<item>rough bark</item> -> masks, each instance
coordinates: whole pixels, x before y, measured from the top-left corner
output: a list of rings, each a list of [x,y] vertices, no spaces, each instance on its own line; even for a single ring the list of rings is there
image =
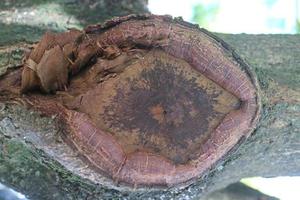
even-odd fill
[[[239,182],[239,183],[232,184],[223,189],[216,191],[210,194],[206,197],[203,199],[208,200],[278,200],[277,198],[269,196],[266,195],[261,193],[258,191],[248,187],[245,185]]]
[[[300,37],[296,35],[219,35],[236,48],[238,52],[246,58],[257,73],[262,90],[263,104],[263,114],[259,125],[253,134],[223,163],[217,166],[198,181],[186,188],[174,188],[166,191],[130,192],[121,192],[105,187],[97,186],[72,174],[64,169],[60,164],[31,144],[29,131],[35,126],[35,130],[45,134],[50,130],[57,130],[50,119],[41,117],[37,114],[12,105],[1,105],[1,181],[26,194],[33,199],[47,199],[60,198],[64,199],[103,198],[119,198],[124,197],[129,198],[158,198],[165,199],[172,198],[183,199],[188,198],[193,199],[237,181],[244,177],[263,176],[267,177],[289,175],[299,175],[300,167],[299,140],[299,128],[300,124],[299,117],[300,106],[299,97],[299,90],[296,86],[300,79],[298,71],[300,62],[298,45]],[[2,62],[12,66],[20,64],[20,48],[20,43],[16,46],[2,47],[1,51],[2,57]],[[23,132],[26,136],[19,137]],[[10,61],[3,61],[9,57]]]
[[[0,147],[1,151],[0,158],[0,176],[2,182],[24,193],[32,199],[104,199],[117,198],[133,199],[138,198],[161,199],[196,199],[239,180],[244,177],[257,176],[264,176],[269,177],[283,175],[300,175],[300,138],[299,134],[300,124],[300,92],[298,87],[300,82],[300,64],[299,51],[300,37],[296,35],[225,35],[218,35],[234,47],[240,55],[245,58],[256,72],[262,90],[263,112],[260,123],[254,133],[234,152],[222,164],[221,162],[195,183],[185,188],[173,188],[163,191],[118,191],[106,186],[96,185],[69,172],[49,155],[44,153],[39,145],[33,145],[32,140],[36,140],[34,133],[47,134],[59,131],[51,118],[41,118],[40,115],[13,104],[0,106]],[[21,43],[10,40],[9,44],[0,48],[0,60],[1,66],[0,70],[5,71],[7,67],[19,66],[23,51],[32,43],[25,41]],[[40,36],[29,39],[32,35],[28,35],[28,41],[36,41]],[[60,140],[60,136],[47,138],[51,140]],[[59,145],[53,149],[59,151]]]

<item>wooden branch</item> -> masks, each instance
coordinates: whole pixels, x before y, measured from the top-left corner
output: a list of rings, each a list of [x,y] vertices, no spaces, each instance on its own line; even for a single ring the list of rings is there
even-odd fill
[[[233,44],[244,57],[255,67],[262,90],[263,114],[260,122],[254,134],[246,141],[239,141],[243,143],[237,151],[231,151],[224,160],[213,167],[194,183],[188,187],[182,189],[172,188],[165,191],[157,191],[145,192],[141,190],[131,191],[125,188],[119,191],[108,188],[116,188],[115,184],[108,179],[101,178],[102,186],[96,186],[93,182],[100,178],[90,169],[85,169],[85,163],[75,154],[73,150],[67,147],[54,132],[60,134],[61,129],[55,126],[55,120],[44,117],[16,105],[2,104],[1,115],[1,153],[1,166],[4,166],[0,172],[4,182],[28,194],[34,199],[50,199],[54,197],[69,199],[74,198],[97,198],[101,199],[111,197],[115,198],[127,196],[131,198],[161,197],[163,195],[167,198],[171,197],[180,199],[187,194],[190,198],[202,195],[236,181],[243,177],[260,175],[261,176],[294,175],[299,174],[299,143],[299,114],[299,91],[294,85],[300,77],[293,73],[274,73],[274,70],[282,71],[284,67],[289,66],[292,71],[299,69],[298,61],[297,49],[292,49],[297,53],[286,54],[289,44],[300,39],[296,36],[287,36],[280,41],[277,36],[221,35],[225,40]],[[160,107],[153,108],[154,117],[160,120]],[[61,164],[67,166],[66,162],[78,171],[69,172]],[[276,48],[280,49],[266,62],[266,55],[273,55],[272,51]],[[92,181],[83,179],[74,174],[89,174],[84,177]],[[25,184],[19,179],[24,179],[26,183],[36,179],[35,184]],[[13,179],[8,173],[15,173],[17,178]],[[286,78],[295,80],[293,82],[289,82]],[[265,42],[276,40],[277,43]],[[40,138],[36,135],[46,135]],[[54,160],[60,160],[60,164]],[[52,115],[53,119],[58,116]],[[288,56],[293,58],[287,60]],[[275,66],[270,70],[271,65]],[[15,99],[19,102],[23,100]]]

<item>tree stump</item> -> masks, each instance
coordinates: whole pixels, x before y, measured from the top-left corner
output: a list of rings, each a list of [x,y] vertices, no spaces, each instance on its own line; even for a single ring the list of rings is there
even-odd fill
[[[56,119],[56,125],[62,130],[64,142],[80,155],[81,165],[88,164],[88,171],[98,175],[92,177],[87,175],[87,171],[78,171],[74,165],[69,165],[58,159],[68,169],[78,175],[102,184],[109,182],[109,185],[119,189],[128,188],[164,188],[188,185],[218,163],[225,159],[227,154],[238,145],[240,141],[249,136],[258,123],[261,107],[259,89],[255,76],[244,61],[222,40],[205,30],[181,20],[167,16],[145,15],[131,15],[112,19],[100,25],[89,26],[82,31],[73,30],[59,34],[46,34],[41,41],[27,57],[23,68],[8,71],[0,80],[0,100],[4,102],[15,101]],[[97,176],[106,177],[108,182]],[[44,143],[49,146],[54,144]]]

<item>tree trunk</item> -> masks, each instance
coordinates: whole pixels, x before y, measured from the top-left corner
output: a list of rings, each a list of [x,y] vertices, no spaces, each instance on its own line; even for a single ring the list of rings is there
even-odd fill
[[[299,134],[300,118],[299,114],[300,108],[300,91],[298,87],[300,83],[300,62],[298,46],[300,38],[296,35],[231,35],[217,34],[236,49],[241,56],[248,61],[256,73],[261,89],[261,95],[263,107],[262,114],[260,121],[256,129],[247,140],[242,141],[238,149],[231,151],[224,161],[220,162],[191,185],[180,188],[176,187],[165,190],[131,191],[126,189],[119,191],[108,180],[104,179],[105,185],[99,185],[82,178],[67,170],[61,165],[67,163],[58,163],[53,156],[60,152],[66,157],[77,157],[77,155],[61,141],[59,127],[55,126],[54,119],[46,117],[41,118],[39,113],[33,112],[13,102],[0,104],[0,147],[1,151],[0,158],[0,172],[1,182],[12,187],[25,194],[31,199],[116,199],[120,198],[131,199],[143,198],[156,199],[196,199],[204,196],[211,192],[224,187],[245,177],[258,176],[269,176],[300,175],[300,139]],[[33,38],[28,37],[28,41],[18,42],[9,41],[0,48],[0,72],[4,72],[21,64],[22,53],[39,37]],[[44,143],[50,144],[54,142],[57,146],[47,146],[46,153]],[[83,164],[71,162],[74,168]],[[43,142],[37,135],[44,135]],[[84,167],[77,170],[84,171]],[[90,173],[89,178],[94,175]]]

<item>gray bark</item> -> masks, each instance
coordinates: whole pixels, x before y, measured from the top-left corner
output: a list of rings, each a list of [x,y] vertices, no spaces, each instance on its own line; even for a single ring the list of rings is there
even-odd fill
[[[232,184],[221,190],[220,190],[213,192],[206,197],[205,200],[278,200],[277,198],[265,195],[256,190],[252,189],[241,183],[234,183],[236,184]]]

